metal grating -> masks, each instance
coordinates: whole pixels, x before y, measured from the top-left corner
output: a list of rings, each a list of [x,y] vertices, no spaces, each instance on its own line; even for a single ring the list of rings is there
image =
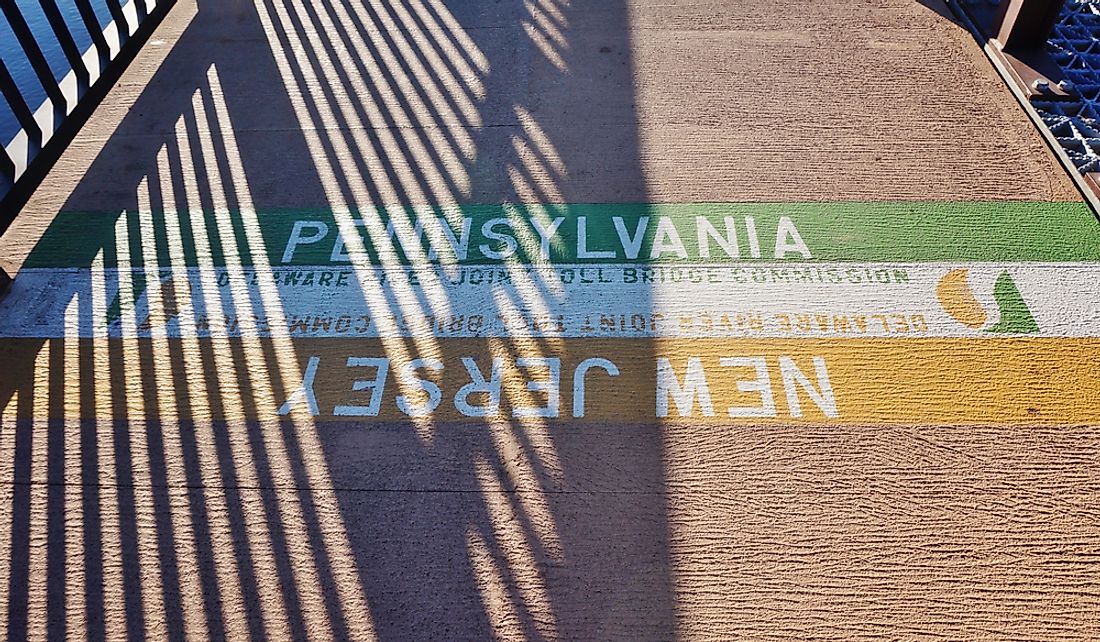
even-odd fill
[[[1064,4],[1059,18],[1047,43],[1047,52],[1072,86],[1073,98],[1053,100],[1032,96],[1030,102],[1080,173],[1100,172],[1100,0],[1068,0]],[[996,0],[958,0],[971,16],[989,15],[996,5]]]
[[[1070,0],[1065,6],[1048,42],[1048,51],[1073,85],[1077,98],[1066,101],[1032,100],[1032,104],[1082,174],[1100,171],[1100,3]]]

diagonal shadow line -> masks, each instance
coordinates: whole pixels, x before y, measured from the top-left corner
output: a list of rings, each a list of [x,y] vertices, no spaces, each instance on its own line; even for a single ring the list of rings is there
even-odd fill
[[[388,170],[391,176],[397,173],[393,168],[395,165],[408,162],[409,155],[409,151],[407,146],[399,148],[400,152],[399,156],[395,158],[390,158],[385,154],[381,155],[386,159]],[[114,432],[116,436],[114,442],[124,445],[131,442],[127,437],[130,430],[139,428],[135,425],[128,424],[121,427],[116,426]],[[216,360],[212,352],[213,348],[208,346],[201,356],[202,362],[206,364],[204,371],[208,377],[212,368],[211,364],[215,364]],[[115,451],[115,461],[118,468],[122,469],[124,464],[132,453],[127,452],[123,447]],[[222,471],[223,475],[228,474],[229,470],[226,461],[225,454],[227,446],[223,441],[219,444],[217,450],[223,454],[219,459],[222,465]],[[202,500],[199,500],[190,504],[194,513],[192,521],[198,526],[200,522],[204,521],[203,517],[206,513],[205,507],[203,511],[196,511],[195,508]],[[261,441],[255,432],[251,432],[249,442],[251,451],[258,452]],[[220,395],[212,395],[214,398],[209,401],[223,413],[227,410],[223,407],[224,402],[221,400]],[[197,123],[195,123],[193,116],[185,116],[188,130],[194,135],[197,128]],[[205,192],[197,196],[203,205],[204,209],[211,205],[212,201],[209,194]],[[185,377],[181,375],[176,377],[177,385],[178,389],[186,389],[188,382]],[[485,520],[484,516],[472,516],[475,522],[490,530],[492,529]],[[223,242],[221,236],[217,234],[217,230],[212,230],[210,234],[212,243],[219,244]],[[245,377],[241,377],[241,384],[247,388],[244,392],[246,396],[252,393],[252,389],[247,389],[250,380]],[[193,467],[188,476],[197,479],[201,479],[201,471]],[[214,389],[213,383],[216,379],[210,378],[207,382],[207,389]],[[227,307],[233,303],[232,300],[221,300],[222,307]],[[153,357],[146,353],[143,357],[144,363],[148,364]],[[175,191],[178,195],[182,195],[184,189],[178,184]],[[481,446],[488,452],[492,453],[492,448],[490,444],[489,446]],[[498,547],[496,551],[497,557],[502,557],[502,551]],[[198,163],[200,172],[204,171],[204,163]],[[127,495],[124,493],[120,493],[120,497],[124,497],[132,498],[133,494]],[[238,562],[243,560],[242,554],[237,552]],[[241,528],[239,524],[234,527],[235,532],[239,532]],[[326,94],[326,99],[332,100],[332,93]],[[150,448],[154,448],[153,443],[156,439],[150,439]],[[234,502],[235,507],[239,506],[239,496]],[[268,515],[274,514],[269,504],[268,509]],[[84,452],[94,452],[94,448],[89,445],[89,449]],[[261,475],[266,476],[270,474],[270,470],[266,470]],[[127,575],[129,583],[133,582],[132,575]],[[533,631],[532,625],[528,624],[526,628],[531,631]],[[212,608],[207,609],[208,614],[216,611]],[[326,151],[332,154],[332,149],[330,145]],[[264,460],[264,456],[257,456],[257,460]],[[240,359],[240,348],[235,354]],[[307,485],[299,482],[298,487],[304,487]],[[210,630],[215,631],[215,626],[209,625]],[[129,546],[133,546],[133,540],[129,540]],[[518,598],[514,595],[511,600],[516,601]],[[268,356],[269,362],[273,361],[273,357]],[[418,182],[423,182],[423,174]],[[372,185],[373,181],[367,181],[368,185]],[[185,206],[179,208],[181,211],[187,208]],[[314,539],[314,545],[316,546],[318,540]],[[227,239],[231,240],[231,235],[227,235]],[[94,505],[98,506],[100,502],[96,501]],[[178,156],[179,153],[177,149],[174,153]],[[512,355],[519,354],[513,350]],[[295,440],[288,439],[289,444]],[[437,155],[435,159],[437,163],[439,158]],[[344,190],[348,189],[345,182]],[[252,633],[256,633],[255,626]],[[104,254],[109,255],[109,250]],[[377,136],[373,139],[377,142]],[[200,179],[200,183],[205,182]],[[22,441],[26,442],[26,437]],[[209,585],[213,586],[215,584],[211,583]],[[180,160],[181,165],[184,161]],[[194,445],[189,448],[193,449]],[[364,167],[360,164],[360,168]],[[188,225],[185,221],[184,225]],[[92,461],[96,461],[93,457]],[[213,574],[211,571],[211,578]]]

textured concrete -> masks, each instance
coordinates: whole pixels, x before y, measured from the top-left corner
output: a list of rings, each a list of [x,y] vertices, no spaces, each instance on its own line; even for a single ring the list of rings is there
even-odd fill
[[[890,356],[859,420],[787,413],[768,421],[645,417],[655,397],[629,376],[592,388],[589,420],[525,418],[439,416],[358,420],[329,412],[339,403],[368,403],[350,365],[334,385],[317,375],[320,413],[309,413],[304,397],[285,415],[274,412],[300,388],[312,355],[323,364],[384,352],[395,361],[447,355],[448,400],[461,374],[458,356],[523,358],[596,348],[551,336],[462,339],[399,336],[365,341],[324,338],[145,333],[136,307],[61,287],[27,303],[30,317],[60,301],[60,334],[43,311],[37,330],[0,339],[0,621],[9,639],[488,639],[1083,639],[1100,630],[1100,467],[1095,402],[1074,404],[1098,385],[1085,340],[1029,368],[1029,339],[987,340],[985,353],[960,340],[916,365]],[[1082,209],[1048,206],[1081,198],[970,37],[936,0],[784,2],[403,2],[259,0],[181,0],[0,242],[0,260],[10,269],[87,269],[91,279],[114,267],[198,271],[194,283],[118,274],[115,290],[147,288],[150,323],[232,304],[238,316],[293,304],[235,282],[221,290],[201,278],[281,255],[262,230],[278,214],[404,204],[1018,201],[1015,217],[1067,215],[1080,244],[1064,256],[1027,256],[1042,226],[1002,227],[966,261],[1090,261],[1098,229]],[[641,335],[621,349],[598,345],[611,358],[650,364],[663,355],[725,356],[719,341],[670,344]],[[49,263],[60,251],[45,233],[59,212],[85,212],[90,226],[70,264]],[[928,291],[967,333],[986,332],[982,293]],[[466,300],[430,301],[363,281],[355,306],[468,305]],[[943,228],[913,226],[955,250],[985,230],[978,217],[959,215]],[[1049,299],[1045,346],[1074,332],[1096,338],[1092,317],[1062,315]],[[912,410],[931,398],[971,413],[965,425]],[[1005,364],[1036,400],[1004,394],[992,373]],[[540,393],[509,385],[506,407],[529,406]],[[663,310],[656,290],[631,294],[634,307]],[[899,380],[932,392],[904,406]],[[114,315],[121,330],[93,330],[96,316]],[[945,363],[964,364],[937,383]]]

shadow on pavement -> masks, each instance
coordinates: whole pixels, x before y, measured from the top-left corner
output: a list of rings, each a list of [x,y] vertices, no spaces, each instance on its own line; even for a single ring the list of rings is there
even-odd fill
[[[465,226],[507,219],[530,236],[532,219],[574,230],[580,216],[599,217],[600,208],[566,203],[646,202],[633,97],[629,14],[623,2],[458,3],[265,0],[199,0],[198,13],[105,147],[26,264],[55,282],[37,301],[49,321],[0,347],[8,369],[0,384],[0,465],[8,517],[0,532],[0,577],[7,638],[250,639],[555,639],[670,639],[675,630],[660,426],[614,427],[570,419],[575,368],[603,345],[554,335],[544,311],[561,292],[561,269],[537,270],[539,242],[520,238],[512,256],[475,265],[459,256]],[[593,369],[590,380],[622,404],[632,396]],[[479,373],[490,383],[472,390],[465,412],[450,399]],[[560,391],[525,385],[556,366],[560,363]],[[652,361],[652,345],[639,338],[628,358]],[[476,271],[499,285],[456,287]],[[493,389],[494,358],[506,369]],[[509,249],[499,238],[483,256]]]

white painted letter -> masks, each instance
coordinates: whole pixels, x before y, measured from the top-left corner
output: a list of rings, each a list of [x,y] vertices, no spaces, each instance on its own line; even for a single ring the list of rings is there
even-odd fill
[[[552,238],[561,224],[566,219],[563,217],[558,217],[553,220],[551,224],[547,227],[536,217],[530,217],[530,222],[540,236],[540,255],[542,260],[549,261],[550,257],[550,246]]]
[[[466,260],[468,253],[470,231],[472,223],[472,218],[464,216],[460,235],[457,239],[455,234],[445,216],[441,222],[440,219],[433,217],[432,221],[435,221],[434,228],[437,232],[440,231],[445,235],[455,256],[456,260],[461,261]],[[434,241],[428,255],[429,262],[437,259],[438,255]],[[435,238],[438,239],[438,233]]]
[[[283,253],[282,259],[282,263],[286,264],[291,262],[294,252],[299,245],[316,243],[328,235],[329,229],[328,225],[320,221],[304,221],[300,220],[295,222]],[[308,227],[314,230],[313,234],[306,236],[302,236],[302,230]]]
[[[761,258],[761,251],[754,218],[750,216],[745,216],[745,223],[751,258]]]
[[[484,236],[494,241],[505,243],[505,249],[502,251],[495,251],[490,244],[480,244],[479,248],[483,255],[488,258],[500,260],[510,257],[515,254],[517,247],[517,242],[513,236],[497,232],[493,228],[499,225],[503,225],[508,227],[514,231],[514,226],[511,220],[504,218],[493,218],[486,221],[482,226],[481,231]]]
[[[779,357],[779,364],[783,379],[786,396],[791,416],[800,418],[802,414],[796,384],[802,387],[814,402],[827,417],[834,418],[838,416],[835,397],[827,373],[825,361],[822,357],[813,357],[814,365],[820,391],[815,390],[811,381],[798,368],[790,357]]]
[[[461,387],[457,392],[454,398],[455,407],[465,416],[483,417],[496,415],[499,411],[501,391],[501,373],[503,362],[500,358],[493,358],[490,380],[486,381],[474,359],[469,357],[463,357],[462,360],[471,378],[471,382]],[[476,393],[489,393],[489,403],[482,406],[475,406],[468,403],[469,396]]]
[[[630,237],[622,217],[613,217],[613,221],[621,243],[623,247],[626,258],[631,259],[637,259],[639,255],[641,246],[648,226],[649,216],[643,216],[638,219],[634,236]]]
[[[334,262],[348,262],[352,259],[345,251],[345,241],[343,233],[338,230],[336,240],[334,244],[333,249],[330,255],[330,260]],[[353,221],[355,227],[365,227],[365,221],[358,221]]]
[[[675,252],[681,259],[687,259],[687,252],[677,231],[670,218],[665,216],[658,217],[658,223],[650,256],[650,258],[658,258],[663,252]],[[668,242],[664,241],[667,237]]]
[[[681,387],[672,368],[670,361],[666,358],[657,358],[656,413],[658,417],[668,417],[669,397],[673,397],[679,416],[690,416],[693,412],[694,401],[697,394],[704,417],[714,415],[712,402],[700,358],[692,357],[687,360],[687,370],[683,386]]]
[[[585,417],[585,391],[584,378],[587,371],[594,367],[599,367],[604,369],[610,376],[614,377],[619,375],[619,370],[613,362],[603,358],[588,358],[581,362],[575,370],[573,381],[573,406],[572,413],[573,417]]]
[[[549,378],[545,381],[528,381],[527,390],[534,392],[545,392],[547,396],[547,405],[543,407],[514,407],[512,416],[519,417],[558,417],[560,405],[560,358],[517,358],[516,365],[520,368],[547,368]]]
[[[393,219],[387,221],[386,230],[387,236],[390,242],[393,247],[395,238],[400,245],[402,253],[406,259],[412,262],[418,261],[423,251],[422,240],[424,234],[424,230],[422,221],[418,219],[415,223],[412,230],[412,238],[408,238],[408,234],[398,231]],[[407,230],[407,221],[405,226]]]
[[[797,252],[805,259],[812,258],[809,250],[796,228],[793,222],[789,217],[784,216],[779,219],[776,235],[776,243],[774,255],[775,259],[783,259],[788,251]]]
[[[577,259],[612,259],[616,257],[615,251],[589,251],[587,247],[587,216],[579,216],[577,219]]]
[[[384,389],[389,367],[389,358],[369,358],[349,357],[347,361],[347,367],[373,367],[377,368],[374,380],[355,380],[352,387],[353,391],[371,390],[370,402],[366,406],[354,405],[337,405],[332,413],[337,416],[378,416],[380,410]]]
[[[737,380],[737,389],[742,392],[755,392],[761,395],[761,406],[753,406],[729,407],[727,411],[730,417],[776,417],[776,408],[766,361],[764,357],[730,357],[720,359],[720,364],[725,367],[754,367],[756,371],[756,380]]]
[[[298,403],[304,398],[311,415],[318,416],[319,412],[313,388],[314,381],[320,358],[319,356],[311,356],[308,363],[301,385],[290,395],[278,411],[279,415],[288,415]]]
[[[442,393],[438,385],[430,381],[424,380],[416,376],[416,369],[423,368],[438,372],[444,368],[442,361],[434,359],[416,359],[403,365],[399,371],[399,380],[402,386],[416,387],[427,393],[429,399],[425,402],[416,404],[411,403],[406,395],[398,395],[395,399],[397,407],[407,415],[414,417],[422,417],[430,415],[438,406],[441,400]]]
[[[740,258],[734,219],[730,217],[724,217],[725,234],[724,238],[706,217],[696,217],[699,252],[701,257],[710,258],[709,240],[713,239],[730,258]]]

